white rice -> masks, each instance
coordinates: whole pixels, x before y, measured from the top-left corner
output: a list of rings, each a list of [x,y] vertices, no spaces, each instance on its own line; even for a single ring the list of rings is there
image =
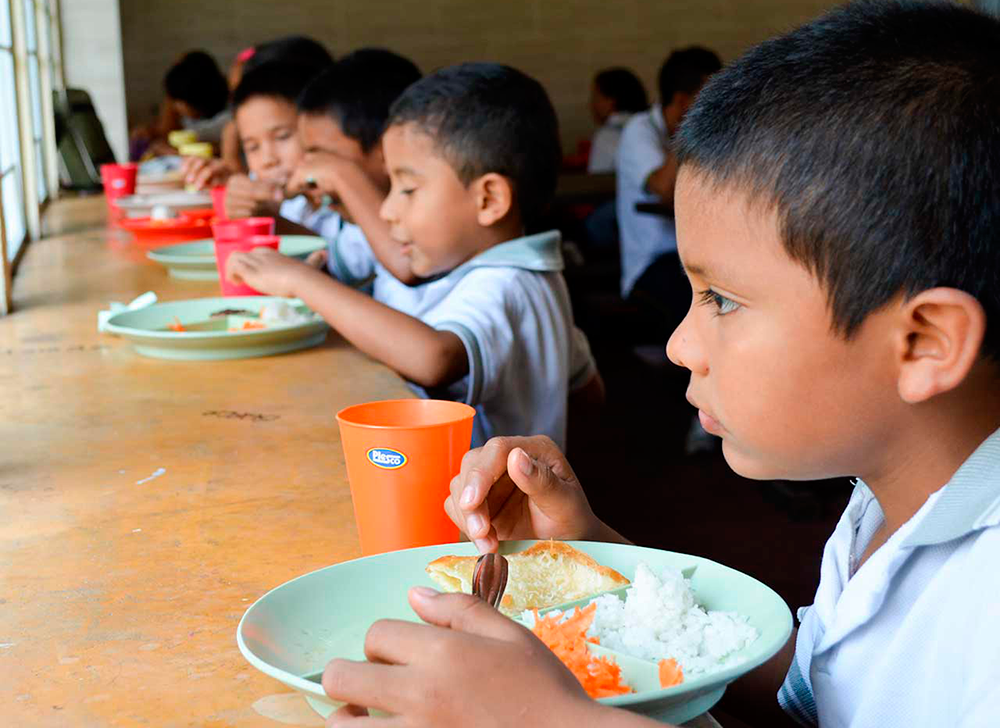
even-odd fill
[[[748,623],[747,618],[734,612],[707,611],[697,603],[689,583],[678,569],[664,568],[658,577],[646,564],[640,563],[624,601],[614,595],[599,596],[594,600],[597,604],[594,620],[587,634],[598,638],[602,646],[640,658],[656,662],[665,658],[673,658],[680,664],[686,679],[732,666],[742,661],[742,657],[733,655],[757,639],[758,631]],[[526,612],[522,619],[530,628],[534,621],[533,614]]]

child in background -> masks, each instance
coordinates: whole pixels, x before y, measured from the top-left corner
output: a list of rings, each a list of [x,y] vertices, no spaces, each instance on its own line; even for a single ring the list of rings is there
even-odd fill
[[[278,64],[287,69],[297,78],[304,76],[312,78],[333,64],[333,58],[321,44],[305,36],[290,36],[245,49],[239,53],[229,71],[228,82],[231,93],[235,94],[244,76],[263,66]],[[246,175],[247,170],[243,157],[235,121],[231,120],[223,129],[220,155],[220,159],[206,160],[194,157],[186,158],[182,166],[186,184],[195,189],[202,189],[227,182],[232,175]],[[261,190],[263,202],[269,202],[271,196],[269,190]],[[251,192],[254,188],[248,187],[246,192]]]
[[[159,119],[147,127],[138,128],[131,134],[130,158],[170,155],[176,154],[176,150],[167,143],[166,138],[170,131],[182,128],[194,131],[200,141],[209,142],[217,146],[220,142],[222,129],[230,117],[227,107],[229,91],[225,77],[212,57],[204,51],[190,51],[169,69],[164,79],[165,97],[161,105]]]
[[[633,114],[646,110],[649,106],[645,89],[640,79],[627,68],[610,68],[600,72],[595,76],[591,90],[590,107],[593,118],[599,127],[592,137],[587,168],[589,173],[613,173],[615,169],[615,157],[622,131]]]
[[[815,603],[799,611],[800,627],[786,649],[727,689],[728,711],[774,726],[778,704],[800,724],[857,728],[975,728],[996,725],[1000,707],[1000,361],[1000,137],[996,121],[1000,112],[1000,21],[955,3],[882,1],[853,3],[752,50],[708,82],[674,140],[679,166],[675,203],[679,251],[694,293],[690,310],[668,343],[669,358],[692,371],[689,394],[706,428],[720,436],[727,461],[738,473],[754,479],[808,480],[858,475],[855,493],[824,551]],[[529,632],[473,597],[418,588],[410,591],[410,604],[431,626],[381,621],[366,636],[367,664],[335,659],[322,677],[328,695],[348,703],[326,725],[351,724],[370,705],[408,726],[657,726],[647,718],[589,701],[569,672]],[[498,440],[465,458],[446,509],[483,551],[496,551],[498,538],[623,539],[593,514],[579,482],[559,451],[542,438]]]
[[[392,104],[405,89],[420,78],[420,70],[408,59],[384,49],[360,49],[344,57],[312,82],[299,99],[299,134],[305,154],[288,184],[288,193],[306,193],[317,205],[331,202],[348,223],[338,238],[330,242],[326,263],[330,273],[345,283],[356,285],[386,272],[399,281],[410,284],[418,282],[398,244],[392,240],[388,224],[379,217],[379,210],[390,186],[380,141]]]
[[[298,133],[298,114],[295,101],[312,78],[311,68],[287,64],[271,63],[257,67],[245,74],[233,97],[233,106],[237,131],[252,177],[237,175],[230,178],[227,185],[226,204],[227,215],[232,218],[266,215],[275,217],[277,233],[313,233],[332,239],[339,233],[340,216],[326,206],[314,207],[308,198],[303,195],[285,200],[285,187],[302,157],[302,148]]]
[[[562,443],[565,439],[568,397],[576,389],[580,398],[604,393],[584,336],[573,325],[569,297],[564,283],[558,231],[524,236],[553,197],[560,158],[557,119],[548,98],[539,83],[513,69],[495,64],[467,64],[440,71],[408,88],[395,103],[381,144],[392,186],[380,212],[414,278],[431,280],[413,288],[377,276],[372,298],[282,256],[256,251],[231,257],[226,275],[271,294],[299,297],[355,346],[394,369],[417,386],[418,393],[463,401],[477,407],[473,443],[482,444],[489,436],[524,431],[543,433]]]

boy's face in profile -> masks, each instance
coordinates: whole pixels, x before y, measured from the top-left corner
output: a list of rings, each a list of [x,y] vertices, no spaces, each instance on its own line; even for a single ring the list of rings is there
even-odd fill
[[[750,207],[748,197],[736,187],[717,188],[686,166],[678,175],[675,199],[678,250],[693,289],[693,304],[667,345],[668,358],[692,371],[687,397],[697,408],[705,430],[722,437],[726,460],[735,471],[749,478],[804,480],[855,474],[879,456],[893,422],[899,422],[899,407],[888,316],[879,312],[870,315],[849,342],[833,332],[825,291],[807,269],[791,259],[782,247],[776,211],[761,203]]]
[[[258,178],[283,186],[288,180],[302,156],[302,150],[297,131],[297,112],[295,106],[284,99],[260,96],[250,98],[237,109],[235,117],[238,132],[249,170]]]
[[[299,115],[298,129],[303,148],[306,153],[322,153],[331,154],[359,165],[376,186],[382,189],[388,189],[388,180],[382,155],[377,144],[368,152],[364,152],[358,140],[345,135],[339,124],[327,115],[323,114],[304,113]]]
[[[435,148],[432,138],[412,124],[390,126],[383,136],[383,151],[392,186],[381,208],[381,217],[390,223],[392,237],[403,245],[404,252],[409,256],[413,273],[421,277],[428,277],[451,270],[479,252],[476,196],[473,190],[463,184],[451,166]]]

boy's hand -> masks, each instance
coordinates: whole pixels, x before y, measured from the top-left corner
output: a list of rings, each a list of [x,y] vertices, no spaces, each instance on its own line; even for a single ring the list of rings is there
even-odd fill
[[[375,623],[368,631],[365,644],[367,663],[336,659],[328,664],[322,678],[323,689],[331,698],[349,703],[328,718],[327,727],[347,724],[366,713],[365,708],[374,708],[399,717],[391,723],[416,728],[443,728],[509,726],[567,726],[594,725],[593,719],[603,711],[600,705],[589,699],[578,682],[547,647],[526,629],[501,614],[481,600],[464,594],[439,594],[430,588],[418,587],[410,590],[409,601],[415,611],[428,625],[386,620]],[[365,719],[360,724],[389,725],[389,720]]]
[[[232,173],[227,164],[219,159],[206,159],[199,157],[186,157],[182,159],[181,171],[186,185],[190,185],[197,190],[202,190],[213,186],[226,184]]]
[[[299,261],[289,257],[269,248],[257,248],[249,252],[235,252],[230,255],[226,265],[226,279],[234,283],[242,283],[268,295],[297,298],[298,283],[304,275],[314,272],[312,268]]]
[[[315,251],[309,254],[305,261],[306,265],[307,265],[318,270],[323,270],[326,268],[328,261],[328,250],[324,249]]]
[[[284,199],[284,195],[280,187],[269,182],[261,180],[253,180],[244,175],[235,175],[229,179],[226,190],[225,203],[227,216],[231,218],[240,218],[256,216],[276,216],[280,205]]]
[[[549,437],[537,436],[524,438],[503,437],[490,439],[483,447],[470,451],[463,459],[460,473],[451,482],[451,493],[445,504],[445,509],[452,521],[475,542],[481,553],[496,551],[499,540],[550,539],[567,540],[592,537],[614,540],[622,539],[598,520],[592,511],[578,479],[561,451]]]
[[[302,158],[286,185],[286,194],[290,197],[305,194],[315,208],[321,207],[324,194],[332,197],[334,206],[339,203],[340,180],[337,171],[344,165],[354,163],[349,160],[329,152],[307,152]]]

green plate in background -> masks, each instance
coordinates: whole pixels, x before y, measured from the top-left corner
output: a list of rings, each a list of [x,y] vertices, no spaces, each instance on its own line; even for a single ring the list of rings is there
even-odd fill
[[[147,253],[148,258],[166,267],[170,276],[187,280],[206,280],[219,281],[214,251],[214,241],[209,238],[188,243],[161,247]],[[313,252],[326,248],[326,240],[319,236],[291,235],[281,235],[280,240],[279,251],[288,256],[303,259]]]
[[[322,318],[314,314],[298,300],[264,296],[206,298],[162,303],[136,310],[117,313],[108,320],[107,331],[130,340],[138,353],[149,357],[179,360],[218,360],[267,356],[316,346],[325,340],[329,327]],[[254,316],[236,315],[212,317],[213,313],[227,309],[243,309],[256,313],[265,303],[285,300],[299,311],[311,314],[310,321],[294,324],[268,324],[266,329],[228,330],[241,327],[246,320],[254,320]],[[177,320],[188,330],[182,332],[171,330],[169,326]]]
[[[324,717],[338,705],[324,694],[319,681],[325,664],[334,657],[362,660],[365,634],[374,621],[385,618],[419,621],[407,603],[406,590],[413,585],[435,586],[424,570],[429,562],[444,555],[476,555],[475,546],[467,542],[397,551],[340,563],[296,578],[263,595],[246,611],[237,629],[237,643],[244,657],[257,669],[304,694],[310,705]],[[642,692],[600,700],[606,704],[624,708],[659,720],[680,724],[708,711],[721,697],[727,684],[769,659],[786,643],[792,628],[792,617],[784,601],[770,588],[745,574],[703,558],[635,546],[586,542],[570,542],[573,546],[632,580],[638,563],[645,562],[656,571],[668,565],[681,569],[696,568],[690,581],[700,604],[710,610],[735,611],[745,616],[761,635],[740,653],[742,663],[667,689],[659,688],[657,665],[595,646],[592,651],[613,655],[622,668],[624,680]],[[525,550],[535,541],[504,542],[504,553]]]

